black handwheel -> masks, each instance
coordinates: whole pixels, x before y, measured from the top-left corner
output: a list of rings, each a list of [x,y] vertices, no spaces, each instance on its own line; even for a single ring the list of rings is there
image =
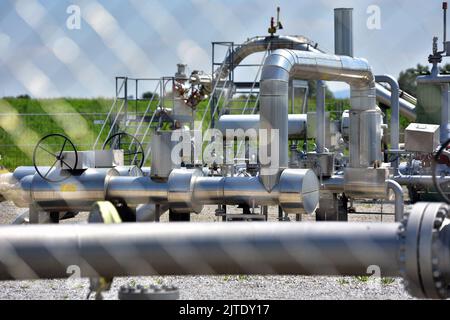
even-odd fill
[[[103,144],[102,149],[105,150],[109,144],[111,148],[116,149],[123,149],[124,153],[124,159],[125,165],[135,165],[142,169],[144,162],[144,151],[142,145],[136,137],[132,135],[125,132],[119,132],[109,137]]]
[[[60,182],[70,177],[70,174],[60,175],[56,178],[52,177],[49,175],[59,161],[61,168],[66,168],[69,172],[76,169],[78,161],[78,154],[74,145],[69,138],[61,134],[49,134],[40,139],[36,145],[33,152],[33,164],[38,175],[45,180],[52,182]],[[74,156],[69,158],[65,157],[64,152],[73,152]],[[47,167],[49,163],[51,163],[51,167]],[[42,168],[46,165],[45,169]]]
[[[432,162],[432,175],[433,183],[435,188],[443,199],[448,203],[450,204],[450,198],[446,195],[441,186],[444,183],[448,185],[450,181],[446,181],[439,183],[438,184],[437,177],[437,164],[439,163],[442,153],[446,150],[450,143],[450,139],[449,139],[443,143],[440,147],[438,151],[435,155]]]

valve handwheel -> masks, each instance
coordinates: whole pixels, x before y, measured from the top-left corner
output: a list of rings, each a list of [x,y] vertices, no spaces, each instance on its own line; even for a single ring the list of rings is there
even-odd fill
[[[437,152],[434,156],[432,163],[432,177],[434,186],[437,191],[442,198],[449,204],[450,204],[450,199],[444,191],[442,187],[445,183],[446,188],[450,183],[450,180],[446,180],[443,182],[438,183],[437,174],[438,163],[439,164],[447,164],[448,166],[448,159],[446,154],[444,157],[444,152],[448,153],[447,149],[449,148],[450,143],[450,139],[449,139],[443,143],[440,147]]]
[[[132,135],[125,132],[119,132],[109,137],[103,144],[102,149],[105,150],[109,144],[111,148],[120,149],[122,145],[124,153],[124,157],[125,165],[135,165],[142,169],[144,162],[144,151],[142,145],[136,137]]]
[[[40,139],[36,145],[33,152],[33,164],[38,175],[49,182],[60,182],[70,177],[70,171],[75,170],[78,162],[78,154],[74,145],[69,138],[61,134],[49,134]],[[66,169],[66,174],[61,174],[54,178],[51,173],[59,161],[60,167]],[[67,157],[66,155],[67,151],[73,153],[73,157]],[[49,168],[43,166],[47,166],[50,162],[51,166]]]

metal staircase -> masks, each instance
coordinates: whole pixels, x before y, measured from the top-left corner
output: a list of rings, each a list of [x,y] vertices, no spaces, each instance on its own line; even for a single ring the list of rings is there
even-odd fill
[[[161,79],[140,79],[124,77],[116,77],[116,94],[112,104],[100,131],[93,145],[93,150],[102,148],[104,143],[113,135],[119,132],[123,132],[136,138],[136,140],[125,141],[120,139],[112,141],[114,145],[110,147],[116,149],[131,150],[137,144],[136,141],[140,142],[144,149],[144,164],[148,158],[150,151],[152,128],[156,127],[159,122],[158,111],[160,107],[161,97]],[[142,82],[146,82],[148,88],[149,84],[153,89],[147,91],[148,97],[140,97],[139,86]],[[128,95],[129,82],[133,82],[135,86],[135,96]]]

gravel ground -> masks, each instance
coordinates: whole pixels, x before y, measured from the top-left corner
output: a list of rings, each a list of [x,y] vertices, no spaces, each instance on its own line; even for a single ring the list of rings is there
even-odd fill
[[[218,299],[222,300],[231,299],[412,299],[405,291],[400,279],[371,280],[365,277],[263,276],[169,276],[165,277],[137,277],[115,278],[111,290],[103,295],[105,299],[117,299],[117,292],[121,285],[138,285],[165,284],[180,287],[180,299]],[[63,280],[0,281],[0,299],[86,299],[89,289],[89,281],[85,279],[69,279]],[[26,209],[19,209],[9,202],[2,202],[0,206],[0,224],[10,224],[18,214],[24,212]],[[392,215],[380,215],[354,214],[349,216],[349,221],[379,221],[388,222],[393,220]],[[204,209],[201,215],[193,215],[192,221],[216,221],[214,214],[215,207],[209,206]],[[358,212],[379,212],[381,205],[358,204],[356,208]],[[81,213],[76,218],[62,223],[83,223],[86,219],[86,213]],[[277,215],[276,208],[269,208],[269,219],[275,219]],[[384,205],[382,209],[386,212],[393,212],[393,205]],[[314,220],[314,216],[302,216],[303,221]],[[167,214],[162,217],[162,222],[167,221]]]

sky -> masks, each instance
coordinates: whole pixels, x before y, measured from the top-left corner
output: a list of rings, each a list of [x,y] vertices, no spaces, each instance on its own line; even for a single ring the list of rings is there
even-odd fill
[[[390,74],[397,77],[400,71],[419,63],[426,64],[432,47],[432,37],[436,35],[442,40],[442,21],[441,0],[281,0],[277,1],[259,0],[160,0],[0,0],[0,96],[15,96],[21,94],[28,94],[34,97],[110,97],[114,95],[115,76],[155,78],[174,75],[177,63],[186,63],[190,71],[199,69],[211,73],[211,41],[232,41],[240,43],[253,36],[266,35],[270,17],[276,14],[276,7],[281,6],[281,18],[284,28],[278,34],[291,35],[303,35],[318,43],[319,47],[330,53],[334,52],[334,26],[333,9],[339,7],[353,7],[354,56],[368,59],[375,74]],[[342,91],[347,86],[337,83],[330,83],[329,87],[335,91]],[[379,11],[379,18],[374,25],[374,8]],[[79,10],[80,16],[79,26],[75,19]],[[241,77],[251,77],[250,70]]]

